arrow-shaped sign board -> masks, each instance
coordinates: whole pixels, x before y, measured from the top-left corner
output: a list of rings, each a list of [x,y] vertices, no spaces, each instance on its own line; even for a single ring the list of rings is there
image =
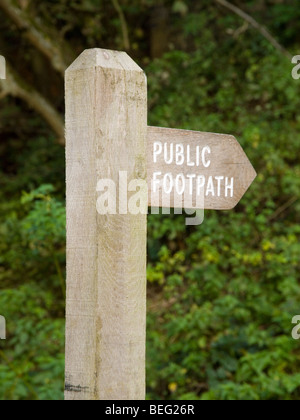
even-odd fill
[[[171,207],[225,210],[234,208],[241,199],[255,178],[256,172],[235,137],[228,135],[162,128],[148,127],[148,149],[147,153],[148,167],[148,205],[154,207]],[[193,204],[190,207],[187,203]]]
[[[147,215],[148,206],[190,210],[217,209],[231,209],[238,203],[257,175],[234,136],[170,129],[147,127],[147,81],[144,73],[126,53],[95,49],[84,51],[66,72],[66,140],[67,184],[67,261],[66,400],[139,400],[145,398],[146,271]]]

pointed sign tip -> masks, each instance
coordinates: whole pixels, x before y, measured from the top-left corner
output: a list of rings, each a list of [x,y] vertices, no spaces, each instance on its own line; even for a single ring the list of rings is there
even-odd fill
[[[204,199],[202,206],[208,210],[229,210],[234,208],[242,198],[256,177],[256,172],[236,138],[231,135],[210,133],[154,127],[148,127],[148,162],[149,206],[159,202],[159,207],[163,207],[163,203],[170,202],[172,208],[184,192],[184,197],[188,196],[189,201],[199,197],[203,191]]]

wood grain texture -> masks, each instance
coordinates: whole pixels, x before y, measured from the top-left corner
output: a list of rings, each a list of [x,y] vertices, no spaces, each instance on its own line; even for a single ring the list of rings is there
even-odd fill
[[[98,180],[108,178],[119,184],[119,171],[127,171],[129,180],[135,178],[146,179],[147,101],[146,77],[142,70],[124,53],[96,49],[85,51],[66,72],[66,149],[67,171],[67,287],[66,362],[66,386],[65,399],[70,400],[137,400],[145,398],[145,345],[146,323],[146,240],[147,228],[145,215],[98,215],[96,208],[97,194],[96,189]]]
[[[228,135],[172,129],[153,127],[148,127],[147,158],[148,186],[148,202],[149,206],[157,207],[157,202],[162,208],[162,202],[166,202],[170,201],[171,207],[174,207],[173,191],[169,196],[163,190],[161,185],[157,188],[157,193],[153,194],[152,180],[154,172],[161,172],[162,175],[170,173],[174,179],[177,175],[182,174],[186,177],[190,174],[198,176],[205,176],[207,181],[212,175],[214,182],[215,195],[209,194],[204,196],[204,209],[227,210],[234,208],[241,199],[255,178],[256,172],[235,137]],[[185,162],[183,165],[167,164],[164,159],[163,153],[157,156],[157,161],[155,164],[153,158],[154,144],[158,142],[162,144],[167,144],[168,156],[170,158],[170,145],[173,143],[175,149],[176,145],[182,145],[185,150]],[[195,150],[198,145],[200,152],[204,147],[209,146],[211,153],[204,156],[211,162],[209,167],[203,167],[200,160],[200,165],[191,167],[186,164],[187,160],[186,146],[190,145],[190,150],[191,162],[195,163]],[[228,197],[225,196],[225,178],[228,177],[228,184],[233,177],[234,179],[234,192],[232,197],[228,192]],[[214,177],[225,177],[221,184],[221,192],[218,197],[218,185]],[[191,202],[195,202],[196,187],[196,182],[193,182],[194,187],[193,194],[190,198]]]

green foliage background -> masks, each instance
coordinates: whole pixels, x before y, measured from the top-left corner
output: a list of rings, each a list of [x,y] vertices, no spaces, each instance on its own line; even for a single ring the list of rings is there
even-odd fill
[[[183,216],[148,216],[148,296],[147,391],[150,399],[255,400],[300,400],[300,343],[291,339],[292,317],[300,314],[299,245],[300,223],[300,167],[299,163],[300,143],[300,82],[292,79],[290,61],[275,50],[257,31],[245,26],[242,20],[213,1],[171,0],[158,1],[150,0],[124,1],[120,2],[127,23],[131,48],[130,53],[147,72],[149,85],[149,124],[154,125],[235,134],[259,174],[254,184],[235,210],[228,212],[206,212],[204,225],[187,229]],[[0,342],[0,399],[63,399],[64,346],[65,248],[64,149],[55,143],[55,138],[43,120],[18,99],[6,98],[1,100],[0,119],[1,143],[0,200],[0,313],[7,318],[8,340]],[[116,49],[124,49],[120,18],[110,1],[77,0],[73,2],[56,1],[27,2],[29,12],[43,20],[47,27],[65,28],[64,37],[76,55],[86,48],[95,46]],[[296,1],[257,1],[234,2],[267,26],[281,43],[295,55],[299,54],[300,10]],[[18,54],[24,62],[24,77],[31,78],[26,72],[35,53],[5,16],[0,25],[8,30],[0,37],[8,44],[7,54]],[[63,114],[63,86],[48,72],[48,97]],[[162,24],[153,25],[157,6],[167,13],[164,50],[158,52],[155,37]],[[46,77],[36,69],[36,86],[41,90]]]

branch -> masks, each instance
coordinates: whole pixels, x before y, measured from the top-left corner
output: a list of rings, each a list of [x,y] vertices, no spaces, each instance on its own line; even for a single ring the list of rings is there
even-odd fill
[[[284,48],[271,34],[264,26],[258,23],[255,19],[239,8],[226,0],[215,0],[217,3],[227,8],[250,24],[252,27],[259,31],[261,35],[271,43],[279,52],[283,54],[291,60],[292,56],[289,51]]]
[[[126,51],[129,51],[130,49],[130,42],[129,37],[128,28],[124,14],[118,0],[112,0],[113,5],[119,16],[119,17],[121,24],[122,31],[123,37],[124,46]]]
[[[4,80],[0,80],[0,86],[2,87],[2,91],[0,94],[0,99],[8,95],[20,98],[24,101],[39,114],[40,114],[58,136],[58,142],[63,145],[64,143],[64,124],[60,114],[56,110],[43,96],[22,80],[20,76],[14,72],[9,64],[7,62],[7,78]]]
[[[290,200],[276,210],[274,214],[269,218],[269,222],[275,219],[285,211],[289,208],[297,201],[298,201],[299,197],[292,197]]]
[[[62,52],[58,46],[57,47],[58,43],[52,42],[49,37],[46,36],[34,21],[30,19],[26,14],[16,6],[15,6],[11,0],[0,0],[0,6],[6,14],[24,34],[24,35],[35,48],[39,50],[42,54],[48,58],[52,64],[54,69],[56,69],[63,77],[67,66]]]

